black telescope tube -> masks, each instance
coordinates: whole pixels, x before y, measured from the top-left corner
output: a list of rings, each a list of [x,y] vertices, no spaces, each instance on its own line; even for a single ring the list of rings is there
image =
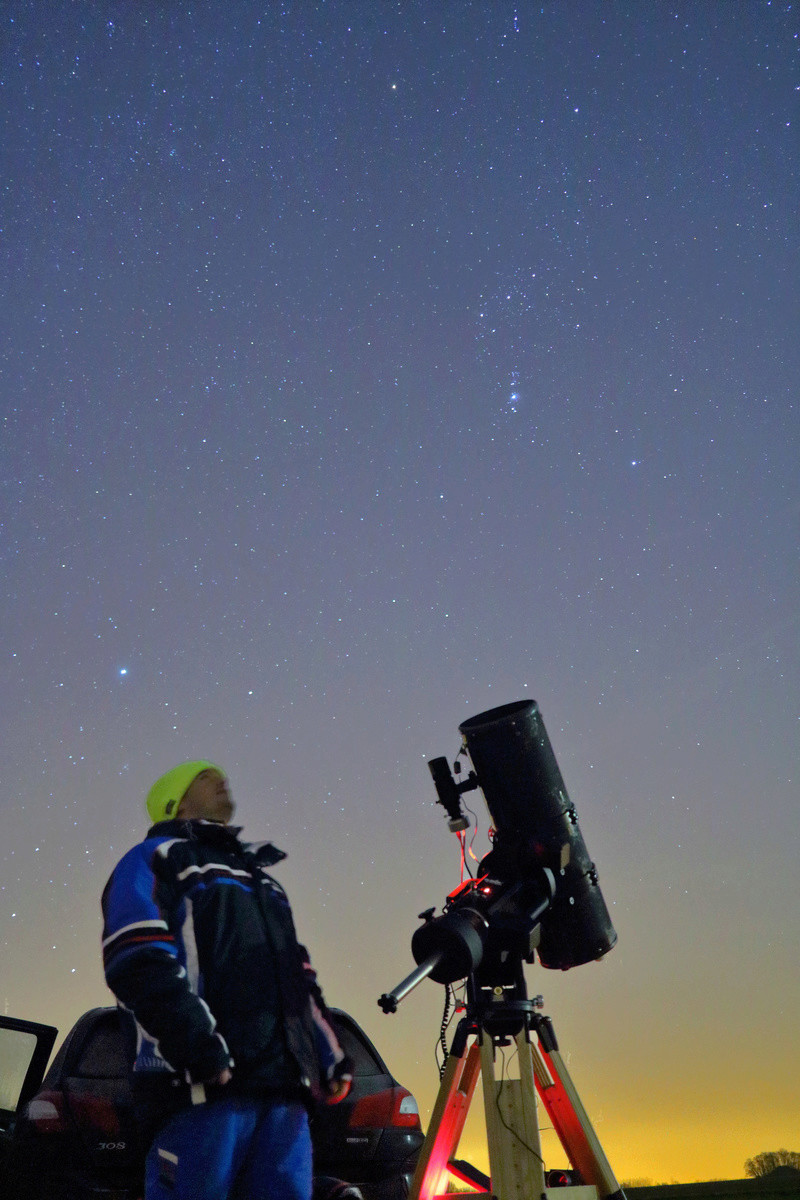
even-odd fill
[[[505,865],[524,878],[538,867],[550,867],[556,878],[556,896],[551,908],[542,918],[538,956],[544,967],[564,970],[602,957],[618,940],[599,886],[597,875],[579,828],[576,812],[570,800],[536,701],[528,699],[501,706],[466,720],[459,727],[494,824],[497,846]]]

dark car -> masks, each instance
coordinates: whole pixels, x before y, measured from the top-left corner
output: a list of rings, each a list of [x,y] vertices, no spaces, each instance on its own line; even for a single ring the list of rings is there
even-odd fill
[[[129,1015],[116,1008],[95,1008],[82,1016],[66,1037],[45,1075],[45,1068],[57,1031],[51,1027],[0,1017],[0,1194],[19,1200],[137,1200],[141,1196],[145,1147],[136,1136],[129,1074],[135,1047],[135,1031]],[[315,1155],[316,1192],[319,1197],[357,1195],[337,1187],[334,1181],[344,1180],[359,1187],[365,1200],[404,1200],[410,1180],[423,1139],[416,1100],[395,1080],[367,1035],[349,1014],[334,1009],[332,1014],[339,1038],[355,1067],[352,1091],[342,1103],[319,1109],[311,1124]]]

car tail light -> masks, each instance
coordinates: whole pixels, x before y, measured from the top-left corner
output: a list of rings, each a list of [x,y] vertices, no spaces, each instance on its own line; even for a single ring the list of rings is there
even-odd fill
[[[388,1127],[421,1128],[418,1106],[414,1097],[404,1088],[397,1086],[367,1096],[356,1102],[349,1120],[350,1127]]]
[[[64,1099],[62,1094],[58,1092],[45,1091],[39,1093],[28,1103],[25,1113],[28,1120],[41,1133],[60,1133],[65,1131],[67,1127],[64,1112]]]
[[[76,1129],[90,1130],[104,1136],[117,1137],[120,1133],[120,1118],[112,1102],[104,1097],[76,1094],[67,1095],[59,1091],[41,1091],[29,1102],[26,1111],[27,1120],[42,1134],[54,1134]]]

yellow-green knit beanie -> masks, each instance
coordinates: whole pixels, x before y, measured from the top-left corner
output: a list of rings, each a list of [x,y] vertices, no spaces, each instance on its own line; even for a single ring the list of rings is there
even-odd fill
[[[209,761],[197,760],[182,763],[164,774],[154,783],[147,794],[146,807],[151,820],[154,823],[174,818],[181,800],[195,778],[204,770],[213,769],[224,775],[222,769]]]

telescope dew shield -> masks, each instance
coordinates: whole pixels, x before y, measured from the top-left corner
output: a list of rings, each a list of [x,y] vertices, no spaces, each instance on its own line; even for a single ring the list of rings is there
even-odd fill
[[[523,700],[489,710],[463,722],[459,727],[496,831],[496,844],[501,860],[516,863],[515,870],[524,876],[536,868],[549,867],[556,877],[556,894],[550,907],[541,919],[541,937],[537,952],[543,967],[566,970],[603,957],[618,940],[599,886],[597,873],[580,832],[576,812],[570,800],[536,701]]]

